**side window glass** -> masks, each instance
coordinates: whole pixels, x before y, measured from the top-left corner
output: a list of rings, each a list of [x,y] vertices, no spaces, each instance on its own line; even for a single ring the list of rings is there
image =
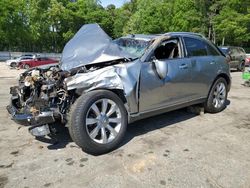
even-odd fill
[[[208,43],[206,43],[206,46],[208,55],[219,56],[220,54],[215,47]]]
[[[170,40],[164,41],[155,49],[154,54],[155,58],[161,60],[166,59],[170,59],[179,58],[180,56],[178,41],[177,39],[173,39],[175,40]]]
[[[186,46],[188,56],[192,57],[193,56],[206,56],[207,54],[206,46],[204,42],[198,39],[191,38],[187,37],[184,37],[184,41]]]

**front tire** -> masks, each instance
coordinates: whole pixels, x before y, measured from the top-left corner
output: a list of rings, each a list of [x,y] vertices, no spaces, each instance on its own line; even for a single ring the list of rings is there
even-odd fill
[[[17,63],[15,62],[11,62],[10,65],[10,67],[14,68],[17,67]]]
[[[126,131],[127,123],[127,113],[123,103],[121,99],[117,95],[110,91],[104,90],[97,90],[85,94],[79,97],[71,109],[69,117],[69,132],[72,139],[76,144],[82,148],[85,152],[90,154],[97,155],[103,154],[113,150],[118,147],[124,137]]]
[[[217,113],[225,109],[226,105],[227,98],[228,92],[228,85],[225,79],[221,77],[217,79],[213,85],[210,91],[206,102],[205,103],[204,107],[206,112],[213,113]]]

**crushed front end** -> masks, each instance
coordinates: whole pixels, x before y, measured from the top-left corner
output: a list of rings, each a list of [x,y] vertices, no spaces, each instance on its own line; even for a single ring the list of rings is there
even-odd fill
[[[48,69],[39,69],[39,68],[31,70],[25,72],[20,75],[19,85],[10,88],[11,100],[10,105],[6,106],[8,111],[12,116],[12,119],[16,122],[23,125],[31,126],[29,129],[30,133],[35,136],[43,136],[47,135],[51,133],[50,125],[56,121],[60,121],[65,124],[66,118],[66,113],[69,109],[70,105],[74,100],[74,94],[71,95],[68,91],[64,83],[64,79],[69,76],[69,72],[63,71],[57,67],[52,67]]]
[[[139,84],[139,78],[141,67],[141,62],[139,58],[146,49],[149,44],[149,40],[142,40],[134,38],[134,36],[117,39],[113,41],[97,24],[87,24],[82,27],[66,45],[63,51],[59,66],[47,68],[35,68],[27,71],[21,74],[18,86],[11,87],[10,91],[11,97],[10,105],[6,107],[8,111],[12,116],[13,120],[20,124],[29,126],[30,133],[35,136],[44,136],[54,132],[52,126],[54,122],[59,121],[65,124],[71,105],[75,102],[78,97],[94,90],[105,89],[115,93],[123,99],[127,112],[133,114],[138,112],[139,107],[138,102],[139,98],[138,90]]]

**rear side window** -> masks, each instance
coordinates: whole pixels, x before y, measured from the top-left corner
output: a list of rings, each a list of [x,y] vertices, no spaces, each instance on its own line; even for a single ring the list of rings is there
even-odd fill
[[[194,38],[184,37],[184,39],[186,46],[187,52],[189,57],[196,56],[205,56],[210,55],[217,56],[221,55],[216,48],[207,42],[202,40],[196,39]]]
[[[222,54],[219,52],[218,51],[216,48],[217,47],[215,47],[211,44],[210,44],[207,42],[205,42],[207,47],[208,55],[218,56]]]
[[[184,37],[184,41],[186,46],[187,51],[187,55],[191,57],[194,56],[206,56],[207,54],[207,52],[205,44],[200,40],[192,38]]]

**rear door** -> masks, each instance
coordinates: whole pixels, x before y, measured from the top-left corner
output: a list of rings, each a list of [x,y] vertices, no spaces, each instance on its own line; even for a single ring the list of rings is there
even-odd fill
[[[238,67],[240,55],[238,49],[235,47],[230,47],[230,54],[231,58],[230,65],[231,68],[237,68]]]
[[[191,76],[190,88],[192,88],[193,95],[192,96],[196,99],[206,98],[208,94],[211,85],[218,73],[217,74],[218,68],[218,62],[225,61],[225,58],[212,43],[203,39],[199,37],[183,37],[185,44],[187,56],[187,58],[189,58],[192,63],[191,69],[191,73],[190,78]]]
[[[240,56],[240,60],[239,58],[240,63],[243,61],[245,61],[246,55],[245,50],[243,48],[239,47],[238,49]]]

